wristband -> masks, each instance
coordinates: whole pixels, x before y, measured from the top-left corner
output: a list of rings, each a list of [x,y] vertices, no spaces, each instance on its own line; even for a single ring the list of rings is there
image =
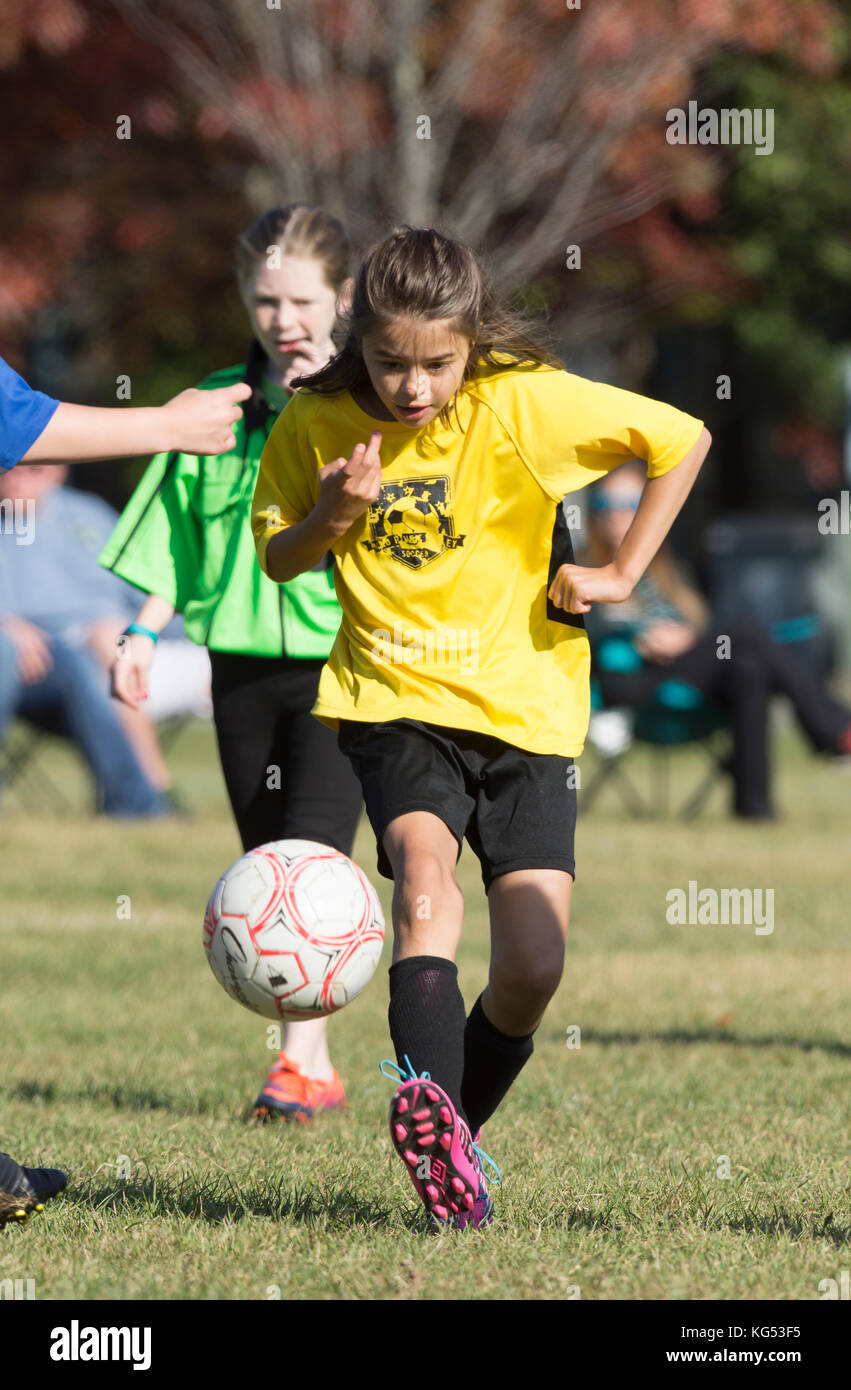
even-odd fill
[[[129,624],[121,635],[123,636],[130,635],[142,635],[148,637],[156,645],[158,641],[159,634],[148,628],[134,622]]]

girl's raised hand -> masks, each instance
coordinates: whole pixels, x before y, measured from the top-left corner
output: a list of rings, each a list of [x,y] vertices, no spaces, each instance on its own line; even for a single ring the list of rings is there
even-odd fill
[[[593,602],[621,602],[629,597],[633,587],[612,564],[600,567],[588,567],[566,564],[559,568],[548,592],[548,597],[555,606],[571,613],[581,614],[590,611]]]
[[[296,352],[283,378],[282,386],[293,395],[292,383],[297,377],[309,375],[319,370],[327,364],[334,352],[332,344],[330,352],[308,339],[303,339],[298,343]]]
[[[319,471],[320,495],[317,509],[322,519],[343,531],[367,511],[378,495],[381,483],[381,464],[379,452],[382,438],[381,431],[375,430],[367,443],[356,445],[349,460],[338,458]]]

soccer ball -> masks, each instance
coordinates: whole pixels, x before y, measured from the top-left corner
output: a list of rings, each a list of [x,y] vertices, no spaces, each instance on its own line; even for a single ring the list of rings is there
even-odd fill
[[[369,982],[380,960],[384,939],[384,918],[375,890],[361,870],[345,855],[326,845],[303,840],[284,840],[267,843],[246,853],[219,878],[208,902],[203,925],[204,946],[214,975],[231,998],[267,1018],[297,1021],[332,1014],[351,1002]]]

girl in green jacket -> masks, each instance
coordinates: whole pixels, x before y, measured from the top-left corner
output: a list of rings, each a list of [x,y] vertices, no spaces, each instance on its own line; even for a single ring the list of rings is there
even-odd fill
[[[217,457],[170,453],[153,458],[100,559],[104,566],[150,594],[113,664],[113,694],[135,709],[145,697],[158,634],[180,610],[188,637],[210,649],[213,713],[224,779],[244,850],[281,838],[317,840],[350,855],[361,806],[361,790],[347,759],[338,750],[335,734],[312,717],[320,673],[341,623],[330,553],[312,570],[281,586],[269,580],[258,567],[250,522],[251,504],[262,451],[272,426],[289,399],[292,379],[323,366],[337,352],[331,336],[340,297],[348,292],[350,248],[343,226],[325,210],[296,203],[264,213],[237,242],[237,279],[254,335],[246,363],[211,374],[200,386],[208,390],[245,379],[253,391],[235,428],[235,447]],[[345,1093],[327,1050],[327,1019],[287,1024],[282,1049],[253,1108],[258,1120],[276,1116],[309,1122],[316,1110],[345,1105]]]

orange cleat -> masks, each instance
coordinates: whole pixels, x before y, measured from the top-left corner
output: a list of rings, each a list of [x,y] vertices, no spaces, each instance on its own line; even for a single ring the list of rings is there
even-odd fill
[[[280,1052],[276,1062],[270,1071],[262,1091],[255,1102],[251,1118],[262,1123],[272,1119],[294,1120],[308,1125],[318,1110],[345,1108],[346,1100],[344,1088],[336,1069],[329,1081],[315,1079],[305,1075],[298,1065],[289,1060],[284,1052]]]

